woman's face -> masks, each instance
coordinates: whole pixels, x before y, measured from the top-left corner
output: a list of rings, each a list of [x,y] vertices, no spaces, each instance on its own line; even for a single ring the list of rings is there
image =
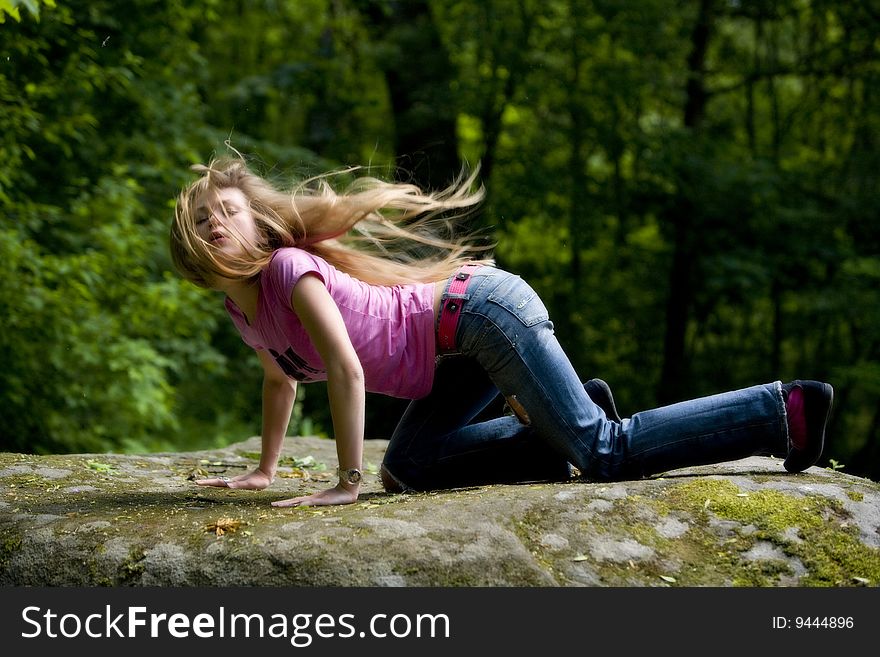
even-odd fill
[[[196,230],[200,237],[226,254],[233,256],[243,255],[257,247],[260,241],[260,236],[246,198],[238,188],[221,188],[217,194],[203,200],[197,210],[196,219]]]

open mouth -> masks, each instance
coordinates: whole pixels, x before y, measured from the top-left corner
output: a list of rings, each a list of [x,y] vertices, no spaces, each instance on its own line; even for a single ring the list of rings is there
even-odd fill
[[[214,231],[216,232],[212,232],[209,238],[209,242],[213,244],[219,243],[222,239],[223,240],[227,239],[225,235],[218,231]]]

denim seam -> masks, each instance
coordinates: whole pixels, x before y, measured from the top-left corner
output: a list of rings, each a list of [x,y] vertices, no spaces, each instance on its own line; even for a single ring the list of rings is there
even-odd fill
[[[642,456],[656,450],[669,448],[691,440],[698,440],[724,433],[723,431],[716,431],[712,432],[706,432],[697,434],[693,434],[675,441],[666,442],[661,445],[654,446],[646,448],[638,452],[634,452],[629,455],[625,462],[628,462],[630,459]],[[774,425],[775,421],[769,420],[764,422],[745,425],[741,427],[737,427],[738,430],[748,430],[766,427]]]
[[[522,316],[517,310],[519,307],[513,308],[505,303],[505,296],[497,295],[493,292],[486,297],[486,302],[494,304],[510,314],[522,323],[525,328],[530,328],[544,321],[549,321],[549,314],[545,307],[543,312],[527,318]],[[537,293],[533,291],[531,296],[520,302],[520,306],[524,306],[529,302],[536,298],[540,300]]]
[[[431,414],[425,417],[421,423],[419,423],[418,428],[415,432],[417,434],[421,433],[428,424],[432,421],[439,410],[435,408]],[[417,461],[410,456],[411,447],[414,445],[412,440],[403,455],[411,465],[419,467],[420,465]]]
[[[491,445],[484,445],[465,451],[457,452],[455,455],[449,456],[440,457],[436,459],[436,463],[442,463],[452,458],[458,458],[464,455],[468,455],[477,454],[482,452],[491,451],[492,447]]]
[[[473,318],[480,318],[483,322],[479,329],[474,342],[474,346],[470,351],[477,351],[488,333],[492,326],[498,327],[488,316],[480,312],[470,309],[463,308],[462,312],[462,316],[467,315]],[[456,353],[464,353],[460,351]],[[462,345],[456,345],[460,347]],[[474,357],[472,354],[470,357]]]

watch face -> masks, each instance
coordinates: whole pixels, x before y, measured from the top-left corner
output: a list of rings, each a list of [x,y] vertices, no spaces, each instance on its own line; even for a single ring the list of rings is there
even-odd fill
[[[362,479],[362,474],[359,470],[355,469],[349,470],[340,470],[339,474],[341,479],[351,484],[359,483]]]

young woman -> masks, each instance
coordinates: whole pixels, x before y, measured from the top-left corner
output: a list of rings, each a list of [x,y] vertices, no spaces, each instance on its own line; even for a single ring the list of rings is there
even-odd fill
[[[256,350],[264,370],[261,460],[255,471],[237,477],[204,479],[201,485],[260,490],[271,485],[299,383],[326,379],[339,463],[339,484],[316,494],[274,502],[275,506],[349,504],[357,499],[361,478],[365,390],[413,400],[393,433],[380,471],[386,490],[423,490],[486,483],[567,479],[572,465],[586,478],[602,480],[636,478],[681,467],[737,459],[761,452],[780,455],[787,470],[796,473],[814,464],[821,455],[833,393],[830,384],[814,381],[776,382],[672,405],[619,419],[607,386],[598,379],[582,384],[555,337],[544,303],[524,280],[476,258],[482,250],[469,241],[448,236],[453,220],[479,204],[483,190],[472,191],[475,174],[438,193],[362,177],[346,193],[336,194],[323,177],[283,192],[249,170],[242,159],[222,159],[194,168],[201,176],[179,196],[171,232],[171,250],[176,267],[194,284],[224,292],[227,311],[245,342]],[[514,413],[483,422],[471,422],[501,391]]]

